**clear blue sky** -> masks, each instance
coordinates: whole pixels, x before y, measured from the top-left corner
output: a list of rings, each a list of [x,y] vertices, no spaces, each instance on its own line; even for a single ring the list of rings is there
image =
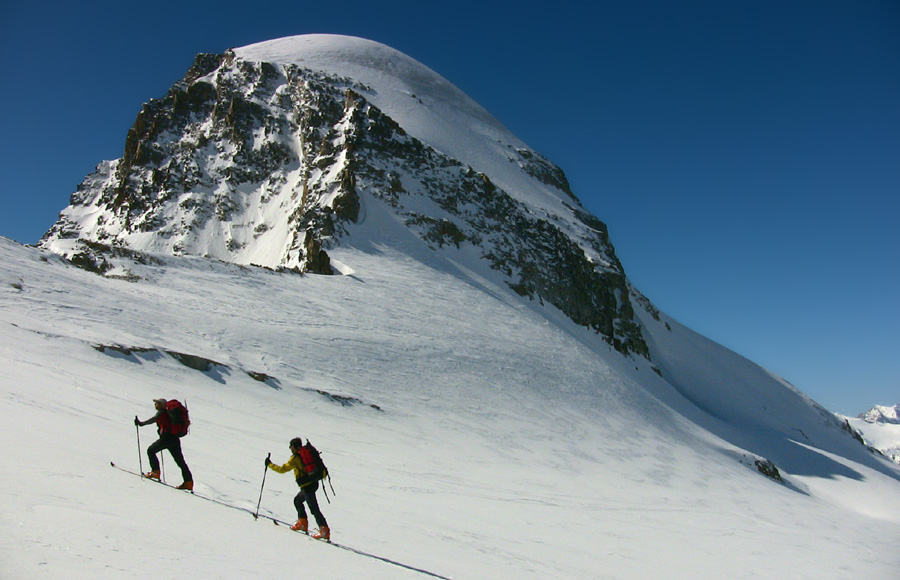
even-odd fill
[[[44,2],[1,0],[0,21],[0,235],[34,244],[54,221],[78,183],[102,160],[121,157],[125,136],[143,102],[161,95],[188,70],[194,55],[304,33],[352,34],[385,43],[428,65],[473,97],[524,141],[562,167],[586,208],[606,222],[629,277],[662,310],[694,329],[779,374],[831,410],[853,415],[875,404],[900,404],[900,4],[897,0],[663,0],[524,2],[320,1],[266,1]]]

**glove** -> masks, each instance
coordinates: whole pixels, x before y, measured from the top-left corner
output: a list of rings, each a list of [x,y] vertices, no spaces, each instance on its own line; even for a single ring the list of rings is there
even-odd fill
[[[272,463],[269,457],[266,457],[265,460],[265,466],[267,467]]]
[[[137,416],[135,416],[134,421],[135,426],[140,426],[140,422]]]

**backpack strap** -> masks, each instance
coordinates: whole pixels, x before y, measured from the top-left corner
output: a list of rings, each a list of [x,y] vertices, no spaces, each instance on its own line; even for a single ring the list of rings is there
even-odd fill
[[[325,470],[326,474],[324,478],[323,476],[322,483],[322,489],[326,496],[326,499],[328,499],[328,495],[325,486],[325,480],[327,480],[328,484],[332,491],[332,495],[337,496],[333,488],[333,484],[331,482],[331,478],[330,474],[327,469]],[[329,502],[330,504],[330,499]]]

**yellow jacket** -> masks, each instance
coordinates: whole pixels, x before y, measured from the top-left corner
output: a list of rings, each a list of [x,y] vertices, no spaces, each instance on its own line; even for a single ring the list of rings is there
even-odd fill
[[[307,473],[300,457],[298,454],[293,454],[289,460],[281,466],[275,463],[269,463],[267,467],[279,473],[285,473],[292,470],[299,486],[304,487],[314,482],[308,480],[304,481],[307,477]]]

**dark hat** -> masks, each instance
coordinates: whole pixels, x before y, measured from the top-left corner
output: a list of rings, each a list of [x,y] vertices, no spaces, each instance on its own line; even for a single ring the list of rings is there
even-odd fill
[[[162,398],[157,398],[159,399],[154,399],[153,402],[156,403],[165,405],[167,402],[167,400]]]

